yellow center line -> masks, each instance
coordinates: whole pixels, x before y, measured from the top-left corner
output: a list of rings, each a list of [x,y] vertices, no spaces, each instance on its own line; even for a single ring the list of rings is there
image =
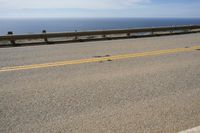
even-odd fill
[[[7,72],[12,71],[25,70],[41,68],[54,67],[69,65],[81,64],[85,63],[89,63],[102,61],[113,60],[125,59],[130,58],[143,57],[148,56],[152,56],[166,54],[174,53],[185,52],[193,51],[197,49],[200,49],[200,46],[192,46],[194,47],[186,48],[180,48],[172,49],[162,50],[154,51],[139,53],[128,54],[120,55],[116,55],[108,57],[96,58],[81,59],[77,60],[65,61],[54,62],[50,63],[34,64],[30,65],[16,66],[6,67],[0,68],[0,72]]]

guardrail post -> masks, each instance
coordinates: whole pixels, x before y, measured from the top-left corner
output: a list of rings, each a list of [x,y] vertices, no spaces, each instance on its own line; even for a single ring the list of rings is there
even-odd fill
[[[192,32],[192,30],[189,26],[188,31],[188,32]],[[192,26],[191,24],[190,26]]]
[[[44,40],[48,45],[49,42],[47,36],[45,36],[44,39]],[[45,34],[46,34],[46,30],[43,30],[42,33]]]
[[[182,32],[187,33],[188,33],[188,29],[186,29]]]
[[[174,30],[170,30],[170,34],[173,34],[174,32]],[[175,27],[173,24],[171,27]]]
[[[154,32],[153,27],[150,34],[153,36],[154,34]]]
[[[16,43],[14,39],[12,38],[10,41],[10,42],[12,46],[16,46]],[[10,30],[8,33],[9,36],[12,36],[13,34],[12,30],[11,32]]]
[[[76,34],[75,35],[75,40],[78,40],[78,38],[77,34]],[[75,30],[75,33],[78,33],[77,32],[77,30]]]
[[[190,29],[186,29],[182,32],[187,33],[191,32],[190,31]]]

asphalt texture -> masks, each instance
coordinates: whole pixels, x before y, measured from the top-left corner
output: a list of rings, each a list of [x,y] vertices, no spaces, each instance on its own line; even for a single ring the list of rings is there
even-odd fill
[[[53,67],[40,68],[36,69],[9,71],[7,72],[0,72],[0,132],[3,133],[131,133],[135,132],[142,133],[154,133],[159,132],[174,133],[196,127],[200,125],[200,49],[187,52],[174,53],[116,60],[111,60]],[[195,34],[181,35],[146,38],[105,41],[77,43],[60,44],[56,45],[46,45],[19,47],[0,48],[0,68],[15,66],[19,66],[52,62],[92,58],[98,58],[123,54],[141,53],[151,51],[155,51],[179,48],[189,48],[193,46],[200,46],[200,33]]]

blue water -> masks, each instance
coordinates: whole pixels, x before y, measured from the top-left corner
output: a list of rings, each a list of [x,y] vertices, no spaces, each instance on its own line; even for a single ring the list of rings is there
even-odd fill
[[[81,18],[71,19],[67,19],[61,18],[63,19],[54,18],[50,18],[52,19],[0,19],[0,35],[7,34],[8,31],[13,31],[15,35],[16,34],[33,33],[41,33],[42,30],[47,30],[47,32],[56,32],[73,31],[78,30],[76,31],[95,30],[116,29],[134,28],[153,27],[164,26],[181,25],[200,24],[200,19],[183,19],[167,18],[163,19],[159,18],[93,18],[89,19],[89,18],[85,19]]]

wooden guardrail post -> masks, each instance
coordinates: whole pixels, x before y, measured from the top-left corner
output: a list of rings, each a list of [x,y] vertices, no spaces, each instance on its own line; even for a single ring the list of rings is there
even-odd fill
[[[45,43],[49,44],[47,43],[49,43],[47,36],[45,36],[44,39]],[[43,30],[42,33],[45,34],[47,33],[46,30]]]
[[[14,39],[11,39],[10,42],[12,46],[16,46],[16,43]],[[12,30],[11,32],[10,30],[8,33],[9,36],[12,36],[13,34]]]
[[[129,33],[127,33],[127,37],[130,37],[131,34]]]
[[[75,40],[78,40],[78,38],[77,34],[75,36]],[[75,33],[77,33],[77,29],[76,31],[75,29]]]
[[[106,38],[106,35],[104,34],[101,36],[104,38]]]
[[[151,33],[152,37],[154,35],[154,31],[152,27],[150,35]]]
[[[190,31],[189,27],[188,29],[183,30],[184,33],[189,33]]]
[[[170,34],[173,34],[174,32],[174,30],[170,30]],[[172,25],[171,28],[172,26],[172,28],[176,26]]]
[[[188,28],[188,32],[192,32],[192,29],[190,28]],[[190,26],[192,26],[191,24]]]

